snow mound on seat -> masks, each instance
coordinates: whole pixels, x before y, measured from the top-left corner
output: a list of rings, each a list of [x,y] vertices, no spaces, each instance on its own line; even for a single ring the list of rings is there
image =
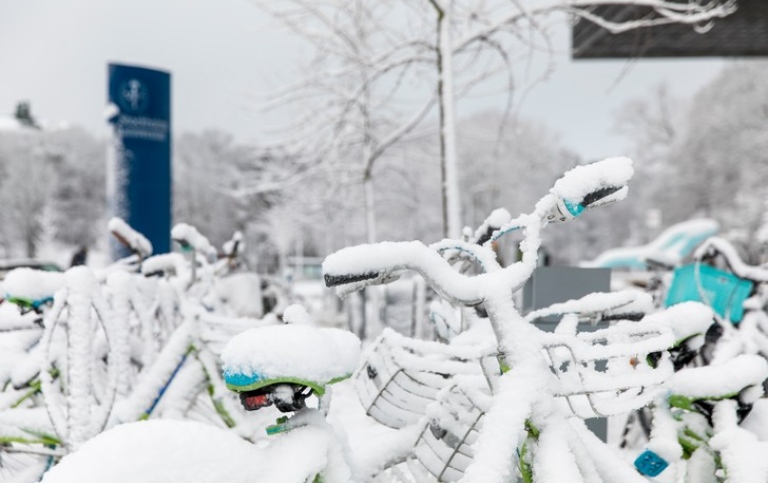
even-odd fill
[[[314,382],[324,385],[336,379],[350,375],[357,367],[360,351],[360,340],[353,334],[344,330],[329,328],[318,328],[308,325],[291,324],[271,326],[249,329],[231,339],[222,353],[223,367],[225,375],[238,374],[245,376],[257,376],[261,379],[291,378]]]

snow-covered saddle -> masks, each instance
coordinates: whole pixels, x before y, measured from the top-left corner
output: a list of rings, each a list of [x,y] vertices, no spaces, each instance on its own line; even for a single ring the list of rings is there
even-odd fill
[[[240,393],[241,401],[247,410],[254,410],[274,404],[281,411],[295,411],[305,407],[304,401],[311,393],[321,397],[326,391],[326,386],[350,377],[357,366],[360,350],[360,340],[353,334],[344,330],[329,328],[318,328],[311,325],[288,324],[254,328],[241,333],[230,340],[222,355],[225,384],[231,390]]]

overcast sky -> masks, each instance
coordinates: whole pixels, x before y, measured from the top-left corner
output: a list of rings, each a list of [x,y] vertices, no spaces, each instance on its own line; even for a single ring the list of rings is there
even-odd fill
[[[65,121],[83,126],[97,134],[107,134],[102,114],[105,106],[107,64],[114,61],[170,70],[173,76],[173,120],[175,132],[215,128],[232,132],[241,141],[257,140],[256,131],[263,121],[254,109],[256,95],[275,83],[290,79],[297,61],[307,54],[301,45],[286,35],[259,10],[244,0],[0,0],[0,115],[10,115],[19,100],[30,100],[35,116],[52,121]],[[713,78],[725,63],[714,59],[647,61],[635,62],[625,76],[620,75],[628,66],[626,61],[571,61],[563,54],[550,81],[533,89],[519,109],[523,117],[540,119],[561,133],[564,144],[588,159],[622,153],[628,143],[612,131],[612,115],[628,99],[648,94],[655,84],[667,81],[674,95],[688,96]],[[503,98],[461,101],[458,106],[459,115],[467,115],[503,102]],[[565,37],[558,42],[564,51],[568,45]]]

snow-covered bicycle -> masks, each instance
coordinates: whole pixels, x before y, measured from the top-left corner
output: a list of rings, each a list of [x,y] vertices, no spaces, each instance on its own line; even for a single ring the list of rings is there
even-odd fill
[[[585,209],[623,198],[632,171],[629,159],[613,159],[572,170],[557,182],[549,194],[538,202],[533,213],[515,218],[492,236],[491,241],[511,230],[523,229],[522,260],[502,270],[486,250],[450,241],[442,242],[483,261],[487,272],[471,277],[458,273],[432,248],[417,242],[376,244],[347,248],[327,258],[324,267],[326,282],[344,295],[369,284],[386,283],[397,278],[406,269],[418,272],[440,296],[458,305],[484,307],[497,344],[495,373],[486,373],[488,383],[475,377],[470,383],[457,382],[439,391],[439,404],[428,407],[429,425],[422,434],[423,443],[415,448],[418,460],[437,481],[493,482],[498,481],[552,482],[571,481],[646,481],[634,468],[588,432],[579,416],[619,414],[644,406],[663,395],[663,382],[674,373],[668,350],[680,340],[669,326],[651,321],[618,323],[599,332],[577,334],[573,321],[552,334],[542,333],[517,312],[511,297],[531,275],[536,266],[540,230],[552,221],[575,218]]]
[[[131,251],[131,255],[95,273],[85,267],[77,267],[62,275],[20,269],[10,274],[5,285],[7,299],[39,314],[39,324],[17,317],[5,323],[36,337],[26,357],[18,357],[12,372],[7,370],[8,388],[0,398],[0,472],[4,480],[35,481],[62,456],[73,450],[105,428],[121,422],[157,417],[190,417],[232,428],[240,421],[235,398],[227,391],[221,378],[217,355],[223,340],[252,325],[251,321],[223,318],[209,312],[184,290],[197,279],[180,254],[151,257],[152,248],[148,241],[121,220],[114,219],[109,222],[110,231]],[[246,435],[253,431],[239,427],[240,434]],[[210,347],[217,344],[217,352],[212,352]]]
[[[234,338],[223,352],[224,376],[228,387],[240,394],[241,404],[252,412],[273,406],[280,411],[295,414],[280,419],[267,429],[267,436],[252,445],[231,432],[196,422],[156,420],[121,425],[96,437],[47,473],[43,481],[47,483],[76,481],[81,482],[189,481],[208,482],[305,482],[346,483],[355,481],[343,441],[325,420],[331,394],[330,385],[349,377],[357,364],[360,342],[353,334],[337,329],[320,329],[306,323],[308,314],[296,305],[286,310],[286,319],[294,323],[247,330]],[[317,400],[317,408],[306,407],[309,399]]]

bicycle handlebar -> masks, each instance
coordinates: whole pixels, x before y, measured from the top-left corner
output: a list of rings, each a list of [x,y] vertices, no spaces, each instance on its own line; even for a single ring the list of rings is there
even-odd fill
[[[569,171],[555,183],[554,187],[536,205],[533,213],[520,216],[498,229],[484,246],[488,245],[508,231],[524,229],[524,239],[521,244],[522,260],[507,267],[493,272],[472,276],[461,275],[437,252],[418,241],[408,242],[385,242],[345,248],[327,257],[323,264],[326,287],[347,287],[338,291],[341,296],[369,285],[386,283],[397,278],[399,271],[412,270],[420,274],[435,291],[448,300],[458,304],[471,306],[483,303],[485,296],[479,282],[492,275],[503,274],[501,278],[494,278],[494,284],[505,282],[511,291],[516,291],[531,275],[535,269],[540,245],[539,230],[555,219],[563,220],[579,216],[585,209],[621,199],[627,192],[626,182],[632,177],[632,162],[627,158],[611,158],[589,165],[579,166]],[[434,246],[439,250],[450,246],[467,248],[468,243],[444,240]],[[479,249],[472,249],[471,253],[487,258]]]
[[[456,272],[435,250],[429,248],[419,241],[410,242],[385,242],[374,244],[366,244],[345,248],[327,257],[323,263],[324,278],[327,287],[336,287],[353,283],[352,290],[365,286],[390,281],[391,274],[405,270],[413,270],[420,274],[432,288],[449,300],[465,305],[476,305],[484,300],[474,284],[468,283],[469,277]]]
[[[181,245],[182,251],[194,251],[203,255],[210,261],[216,259],[216,251],[207,238],[203,235],[194,227],[185,223],[179,223],[172,228],[171,235],[172,239]]]
[[[115,238],[122,244],[128,248],[142,259],[152,255],[153,249],[151,242],[143,235],[135,230],[123,220],[117,217],[114,217],[108,221],[108,228]]]

